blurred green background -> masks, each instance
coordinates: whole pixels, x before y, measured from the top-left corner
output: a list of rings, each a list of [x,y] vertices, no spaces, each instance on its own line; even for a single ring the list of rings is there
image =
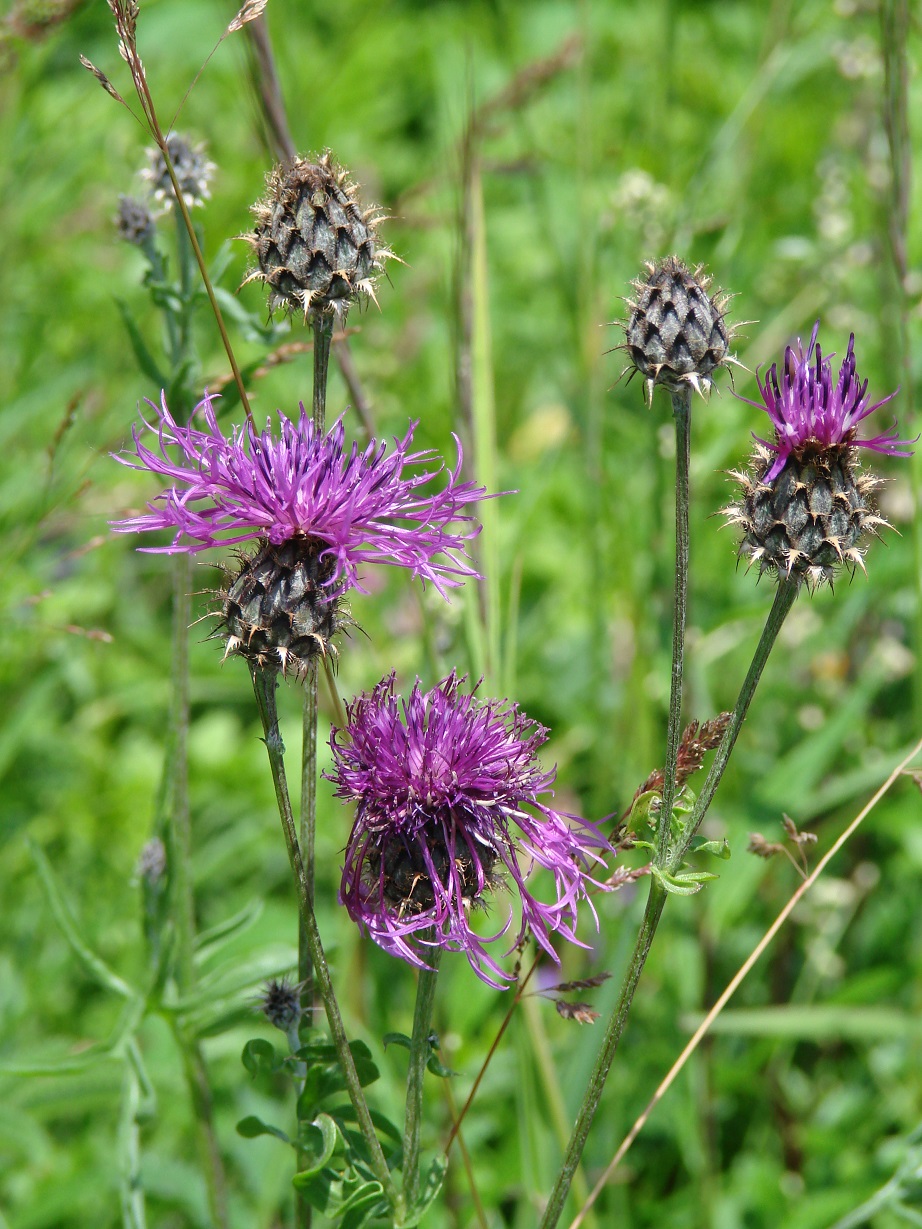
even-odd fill
[[[900,315],[918,338],[922,276],[913,232],[902,296],[887,235],[894,223],[879,12],[864,0],[659,0],[649,2],[271,0],[267,14],[294,136],[303,153],[330,147],[390,216],[385,237],[399,255],[375,309],[351,317],[353,358],[385,437],[420,419],[417,442],[453,456],[453,429],[495,489],[518,491],[494,504],[481,542],[491,632],[481,636],[473,584],[447,603],[379,569],[352,608],[363,629],[342,648],[338,690],[349,697],[395,667],[403,685],[467,669],[551,728],[545,761],[558,764],[558,804],[594,818],[622,811],[647,773],[662,762],[670,654],[673,438],[666,397],[645,409],[638,384],[618,383],[621,300],[645,260],[675,251],[735,294],[736,354],[753,369],[822,317],[824,350],[843,352],[854,329],[860,370],[880,397],[902,383]],[[15,1229],[118,1225],[129,1103],[123,1056],[80,1057],[116,1032],[123,1003],[89,974],[56,922],[26,838],[43,850],[87,944],[128,981],[146,976],[136,859],[151,832],[169,705],[171,572],[167,561],[108,533],[107,521],[155,494],[155,485],[113,463],[152,388],[135,367],[115,299],[124,299],[154,340],[160,325],[140,284],[142,257],[114,237],[118,193],[137,191],[146,133],[77,63],[83,52],[131,98],[106,4],[24,0],[5,7],[0,44],[0,542],[3,720],[0,735],[0,1224]],[[859,1206],[905,1162],[908,1180],[863,1225],[922,1224],[922,1161],[910,1133],[922,1123],[921,834],[919,793],[908,780],[895,786],[795,916],[659,1109],[597,1207],[596,1225],[825,1229]],[[590,1186],[705,1010],[796,886],[794,869],[744,852],[750,830],[778,840],[783,811],[827,846],[919,734],[912,468],[916,462],[885,461],[884,513],[898,531],[869,551],[868,574],[799,601],[782,635],[710,818],[708,834],[728,836],[734,855],[700,897],[670,901],[583,1163]],[[295,906],[249,681],[203,634],[193,634],[190,763],[197,923],[203,931],[250,907],[255,921],[217,958],[204,949],[195,1018],[211,1077],[235,1227],[290,1224],[290,1153],[277,1141],[239,1139],[233,1125],[249,1112],[286,1122],[286,1088],[251,1080],[239,1062],[245,1040],[272,1032],[252,1007],[261,979],[294,966]],[[464,1127],[489,1225],[534,1226],[601,1034],[525,1000]],[[161,116],[207,146],[219,169],[202,222],[209,259],[246,228],[268,166],[242,33],[224,41],[187,98],[190,83],[234,11],[214,0],[150,0],[142,4],[138,40]],[[725,470],[744,464],[762,416],[732,395],[724,373],[719,396],[694,404],[687,718],[730,708],[771,600],[772,584],[736,568],[734,535],[715,514],[732,496]],[[320,917],[351,1032],[368,1039],[383,1071],[372,1102],[399,1119],[407,1054],[379,1046],[383,1032],[411,1028],[414,973],[359,938],[334,900],[350,816],[322,784],[318,841]],[[152,1015],[137,1034],[151,1085],[140,1108],[141,1174],[150,1226],[208,1224],[181,1064],[165,1020]],[[509,1004],[457,958],[445,960],[435,1020],[461,1102]],[[563,952],[566,977],[613,971],[594,1006],[610,1008],[643,904],[644,885],[599,901],[600,933],[583,928],[591,950]],[[298,357],[253,384],[256,419],[310,397],[310,356]],[[476,447],[458,403],[459,289],[470,293],[475,330]],[[478,1224],[464,1171],[456,1155],[433,1227]],[[202,385],[226,377],[226,362],[212,322],[201,316]],[[450,1123],[442,1087],[432,1079],[424,1148],[437,1148]],[[463,196],[464,135],[472,112],[478,191]],[[909,43],[910,131],[921,123],[915,30]],[[280,696],[290,749],[297,746],[299,697],[291,685]],[[233,291],[246,273],[246,245],[234,242],[224,285]],[[202,558],[196,615],[219,577]],[[904,432],[917,433],[904,390],[896,404]],[[330,416],[350,400],[334,371]],[[240,302],[259,312],[261,291],[251,284]],[[753,396],[753,376],[736,372],[737,392]],[[246,362],[261,350],[233,334]]]

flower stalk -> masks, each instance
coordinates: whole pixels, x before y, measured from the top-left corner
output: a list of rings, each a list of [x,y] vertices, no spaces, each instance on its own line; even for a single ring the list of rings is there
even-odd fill
[[[369,1152],[369,1163],[391,1206],[396,1210],[400,1207],[400,1197],[392,1179],[364,1096],[333,987],[310,896],[289,794],[284,763],[284,747],[279,728],[276,702],[277,672],[252,668],[251,676],[265,737],[265,742],[290,864],[294,875],[305,932],[308,951],[318,992],[322,1000],[349,1097],[355,1111],[357,1122]]]
[[[656,841],[655,863],[662,868],[667,858],[670,827],[676,792],[676,774],[681,726],[689,553],[689,495],[691,388],[688,384],[671,392],[676,431],[676,542],[671,676],[663,796]]]
[[[406,1209],[412,1209],[418,1198],[420,1189],[419,1162],[424,1080],[428,1062],[432,1052],[431,1025],[442,948],[433,943],[428,959],[429,967],[419,970],[408,1074],[403,1148],[403,1192]]]
[[[319,704],[319,680],[316,657],[309,661],[305,674],[302,719],[302,767],[299,841],[304,865],[308,900],[313,904],[315,879],[316,806],[318,769],[317,750]],[[312,416],[316,437],[325,435],[327,381],[333,323],[332,313],[317,314],[313,318],[314,347],[313,362]],[[302,986],[302,1007],[311,1021],[314,986],[303,911],[299,910],[299,980]]]
[[[552,1229],[558,1222],[627,1019],[636,987],[645,964],[668,894],[663,881],[654,875],[640,930],[631,956],[618,1001],[611,1017],[577,1117],[566,1156],[539,1229]],[[761,637],[726,730],[688,823],[686,833],[663,866],[667,876],[677,870],[710,806],[728,762],[765,665],[785,619],[797,595],[800,582],[795,578],[779,578],[778,588]]]

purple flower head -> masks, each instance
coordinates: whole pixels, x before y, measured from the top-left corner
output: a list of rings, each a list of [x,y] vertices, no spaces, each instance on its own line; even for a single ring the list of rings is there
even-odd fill
[[[543,771],[536,756],[548,733],[507,701],[482,700],[461,691],[462,680],[453,673],[427,693],[417,681],[407,701],[396,696],[394,674],[350,704],[348,725],[331,736],[338,797],[356,803],[356,816],[346,851],[340,898],[351,916],[384,950],[422,968],[426,945],[464,952],[476,973],[497,989],[510,978],[485,948],[511,928],[513,912],[497,933],[485,938],[472,931],[468,915],[489,890],[508,883],[521,900],[521,922],[509,955],[529,933],[556,962],[551,932],[576,943],[577,903],[596,882],[586,869],[612,848],[589,822],[553,810],[538,799],[552,784],[556,773]],[[527,891],[526,880],[535,867],[547,868],[554,878],[554,899],[546,904]]]
[[[445,467],[406,475],[406,468],[433,462],[435,452],[410,452],[415,422],[391,451],[373,439],[362,452],[355,443],[346,450],[342,417],[324,436],[317,433],[302,404],[297,423],[279,412],[279,431],[269,423],[261,434],[250,424],[226,437],[217,424],[212,397],[207,394],[191,417],[204,419],[205,430],[177,424],[162,398],[157,425],[145,424],[158,438],[158,451],[147,448],[134,428],[134,448],[128,457],[115,457],[124,465],[164,476],[170,485],[148,505],[147,513],[111,523],[116,532],[174,531],[172,544],[144,549],[169,553],[189,552],[261,538],[276,546],[295,538],[311,538],[327,545],[321,554],[334,565],[328,583],[333,593],[360,586],[357,567],[364,563],[383,563],[406,568],[442,593],[477,574],[466,559],[465,543],[479,532],[479,527],[452,531],[451,524],[474,519],[463,513],[464,506],[488,497],[484,488],[460,480],[461,450],[458,440],[458,461],[443,490],[423,495],[419,489],[434,479]],[[170,457],[169,448],[178,449],[178,461]]]
[[[819,324],[817,320],[805,355],[799,338],[796,349],[787,346],[780,375],[774,362],[763,380],[756,375],[763,404],[740,398],[768,413],[775,430],[775,442],[759,440],[776,455],[762,482],[769,483],[780,474],[789,456],[811,446],[819,451],[845,446],[869,448],[879,453],[896,456],[910,456],[906,446],[914,441],[899,440],[896,419],[889,430],[869,439],[857,439],[858,423],[892,399],[894,393],[873,404],[867,394],[868,382],[857,375],[853,333],[850,337],[846,357],[834,382],[831,355],[824,358],[817,340]]]

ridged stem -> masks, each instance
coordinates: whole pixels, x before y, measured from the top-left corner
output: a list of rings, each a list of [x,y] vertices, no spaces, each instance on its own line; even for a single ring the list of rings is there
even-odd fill
[[[411,1210],[418,1199],[420,1187],[419,1160],[424,1080],[428,1062],[431,1055],[430,1030],[442,948],[434,945],[427,951],[427,961],[431,968],[419,970],[407,1086],[403,1152],[403,1183],[404,1203],[407,1210]]]
[[[206,1067],[200,1044],[190,1037],[177,1025],[174,1029],[174,1035],[181,1052],[186,1082],[190,1092],[198,1139],[198,1146],[205,1178],[211,1222],[217,1229],[225,1229],[229,1226],[224,1170],[214,1125],[213,1101]]]
[[[540,1229],[554,1229],[560,1217],[629,1013],[635,990],[652,943],[666,900],[666,888],[658,878],[653,878],[644,915],[618,1001],[607,1027],[600,1051],[581,1104],[565,1158],[540,1225]],[[780,580],[763,632],[739,694],[729,723],[689,820],[686,837],[664,868],[668,874],[677,869],[709,807],[728,762],[763,670],[781,627],[796,598],[799,586],[797,580],[789,578]]]
[[[315,886],[316,811],[318,766],[317,754],[319,702],[319,675],[317,659],[308,662],[303,684],[301,778],[299,843],[303,864],[306,903],[313,910]],[[319,437],[325,432],[326,392],[333,322],[332,313],[314,316],[312,321],[314,340],[313,363],[312,414],[315,431]],[[308,922],[304,905],[299,899],[299,980],[301,984],[302,1018],[312,1025],[313,1021],[315,987]],[[312,1207],[300,1190],[296,1197],[296,1217],[298,1229],[310,1229],[312,1222]],[[297,1164],[299,1172],[307,1166],[307,1155],[299,1150]]]
[[[648,954],[666,899],[666,890],[658,879],[652,878],[646,908],[617,1003],[610,1019],[578,1113],[565,1157],[538,1229],[552,1229],[557,1225],[582,1154],[631,1006],[634,994]]]
[[[332,984],[308,887],[290,800],[284,763],[284,745],[280,734],[275,695],[278,674],[254,668],[251,672],[255,695],[265,736],[265,743],[290,864],[295,880],[315,982],[324,1007],[348,1093],[356,1114],[357,1122],[369,1152],[369,1163],[391,1206],[398,1211],[401,1206],[401,1199],[392,1179],[365,1100]]]
[[[663,866],[667,858],[671,820],[675,800],[677,764],[681,725],[689,552],[689,477],[690,453],[691,387],[672,393],[672,401],[676,432],[676,501],[675,508],[676,534],[671,677],[663,792],[654,859],[656,865]]]
[[[782,626],[799,592],[799,581],[795,578],[780,578],[773,603],[753,658],[739,694],[729,722],[716,752],[703,786],[694,805],[683,841],[676,849],[667,868],[669,872],[675,871],[686,853],[709,808],[729,760],[763,670]]]
[[[193,958],[194,924],[194,903],[191,873],[191,832],[189,811],[187,747],[189,719],[189,688],[188,633],[191,610],[191,560],[189,554],[181,553],[173,558],[173,576],[172,698],[169,735],[168,768],[171,777],[167,813],[170,873],[173,891],[173,910],[177,940],[177,981],[181,993],[188,993],[195,980]]]

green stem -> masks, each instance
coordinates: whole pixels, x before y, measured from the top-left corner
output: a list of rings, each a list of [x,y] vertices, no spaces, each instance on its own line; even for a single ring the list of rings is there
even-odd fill
[[[304,919],[307,944],[317,988],[324,1005],[333,1043],[336,1049],[349,1097],[355,1110],[358,1124],[369,1152],[370,1165],[392,1207],[399,1211],[401,1200],[390,1173],[365,1100],[332,984],[309,892],[289,795],[284,764],[284,745],[280,735],[275,696],[277,674],[255,668],[251,671],[255,695],[265,736],[265,742],[290,863],[294,876]]]
[[[583,1099],[560,1172],[547,1204],[539,1229],[554,1229],[561,1215],[571,1183],[578,1167],[595,1113],[630,1010],[635,990],[645,963],[666,899],[666,891],[658,879],[653,878],[642,922],[615,1010],[609,1020],[605,1035]]]
[[[206,1183],[209,1209],[212,1223],[218,1229],[227,1229],[228,1219],[226,1188],[223,1166],[214,1125],[213,1102],[206,1068],[201,1048],[198,1042],[186,1036],[179,1026],[174,1023],[174,1035],[181,1052],[186,1081],[190,1091],[198,1138],[198,1144]]]
[[[317,661],[310,661],[304,682],[299,843],[304,866],[308,898],[312,906],[314,898],[317,778],[318,774],[317,753],[319,700]],[[333,317],[331,313],[313,317],[314,348],[312,414],[316,431],[321,435],[325,428],[326,391]],[[302,1006],[308,1020],[312,1019],[313,997],[312,968],[304,917],[299,916],[299,979],[302,983]]]
[[[739,694],[729,722],[689,819],[685,836],[671,857],[667,869],[671,874],[679,866],[708,810],[726,768],[765,665],[786,617],[793,605],[799,590],[799,581],[795,578],[780,578],[776,594],[758,645]]]
[[[314,314],[312,321],[314,343],[313,358],[313,386],[312,409],[315,428],[318,435],[322,435],[325,431],[326,402],[327,380],[334,319],[332,312]]]
[[[316,663],[310,662],[304,686],[302,744],[302,769],[300,811],[299,844],[303,861],[308,900],[314,905],[317,762],[318,686]],[[302,984],[301,1003],[309,1023],[312,1019],[313,995],[312,966],[303,911],[299,916],[299,980]]]
[[[175,212],[177,247],[177,256],[182,308],[180,313],[178,347],[173,359],[174,372],[184,363],[188,355],[191,338],[191,325],[193,312],[192,295],[192,274],[194,266],[193,254],[185,224],[180,214]]]
[[[661,867],[667,859],[671,821],[675,798],[678,749],[680,740],[689,554],[689,484],[691,391],[690,387],[671,394],[676,430],[676,543],[671,678],[663,793],[654,860]]]
[[[187,749],[189,718],[189,678],[188,645],[191,610],[191,558],[186,552],[173,557],[173,605],[172,702],[170,718],[168,769],[171,777],[167,812],[169,863],[173,895],[173,909],[177,938],[177,980],[181,994],[188,993],[194,984],[194,902],[191,869],[191,831],[189,810]]]
[[[418,979],[407,1086],[403,1152],[403,1187],[405,1207],[411,1211],[418,1198],[420,1186],[419,1160],[424,1078],[431,1053],[430,1028],[442,948],[434,945],[426,951],[430,968],[420,970]]]
[[[599,1054],[580,1108],[563,1164],[540,1225],[540,1229],[553,1229],[557,1224],[584,1147],[631,1005],[635,989],[651,946],[666,900],[666,889],[659,879],[653,878],[643,919],[616,1007],[609,1021]],[[796,578],[781,578],[761,637],[726,730],[689,821],[686,835],[680,846],[673,851],[664,870],[673,874],[680,864],[713,799],[728,762],[763,670],[781,627],[797,596],[799,584]]]

